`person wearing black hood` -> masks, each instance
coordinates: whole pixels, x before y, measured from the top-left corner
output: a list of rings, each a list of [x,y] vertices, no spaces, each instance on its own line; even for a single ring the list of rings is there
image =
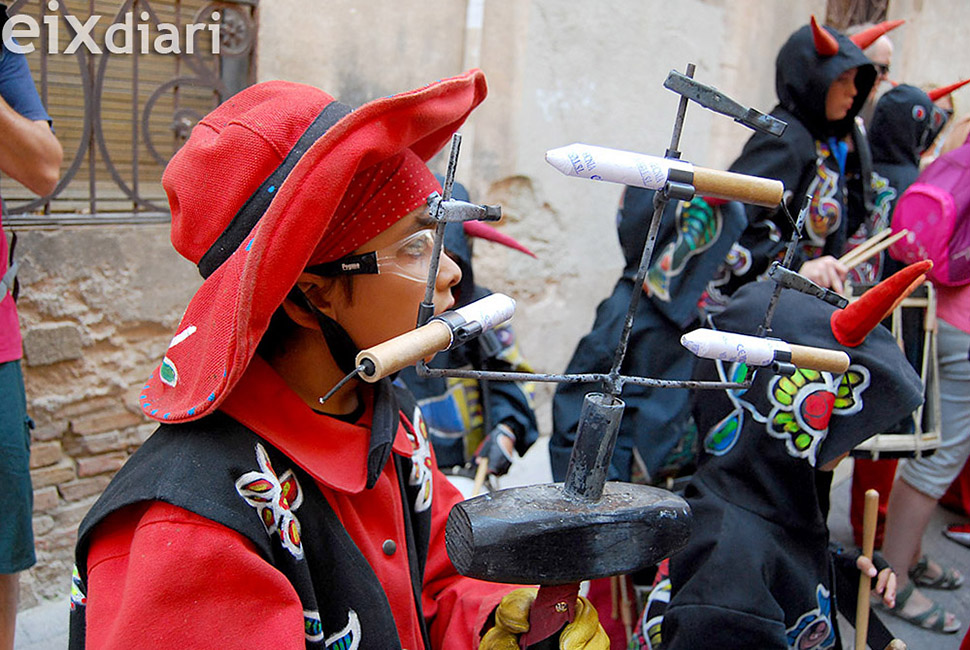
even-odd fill
[[[398,377],[414,394],[427,424],[439,467],[449,475],[470,478],[475,472],[475,462],[480,458],[487,458],[489,475],[501,476],[509,472],[515,453],[522,457],[539,436],[534,405],[535,385],[531,382],[516,382],[462,379],[446,377],[419,377],[413,366],[400,371]],[[533,372],[520,352],[512,329],[507,323],[498,326],[469,343],[436,355],[428,365],[433,368],[445,368]],[[513,239],[480,222],[446,224],[443,247],[446,253],[462,270],[461,280],[452,290],[458,308],[491,294],[490,290],[476,284],[473,272],[471,238],[486,238],[535,257],[533,253]],[[453,186],[453,198],[469,202],[468,190],[457,181]]]
[[[776,62],[776,90],[779,102],[770,113],[789,124],[782,137],[756,132],[748,141],[729,171],[782,180],[785,187],[785,206],[791,215],[797,215],[809,195],[810,208],[793,267],[821,286],[841,292],[847,270],[836,258],[842,254],[847,237],[846,138],[876,79],[876,69],[858,46],[849,38],[830,28],[818,26],[813,16],[811,23],[795,31],[780,50]],[[782,252],[793,230],[793,221],[781,207],[773,209],[745,205],[749,224],[721,270],[707,290],[712,304],[720,307],[737,288],[761,275]]]
[[[934,104],[934,98],[918,88],[907,84],[900,84],[886,93],[879,99],[873,114],[869,137],[873,160],[873,185],[875,192],[874,210],[849,238],[846,247],[847,252],[889,227],[895,203],[907,187],[915,181],[919,173],[920,158],[945,126],[947,119],[946,114]],[[873,284],[901,268],[901,264],[891,259],[884,251],[851,269],[849,278],[853,284]]]
[[[875,191],[875,209],[850,238],[846,248],[850,250],[890,227],[892,216],[897,200],[918,177],[920,158],[946,124],[947,116],[935,104],[936,98],[914,86],[901,84],[884,94],[877,103],[872,120],[871,146],[874,166],[872,184]],[[875,541],[877,549],[882,546],[886,513],[898,460],[857,458],[854,465],[851,489],[850,521],[856,543],[861,545],[864,493],[871,488],[879,492],[879,515]],[[856,286],[871,285],[898,270],[903,265],[883,251],[853,268],[849,275],[850,281]],[[920,367],[922,316],[903,311],[903,340],[907,343],[905,351],[914,367]],[[912,432],[913,424],[911,417],[889,431]]]
[[[938,300],[936,353],[939,364],[941,410],[940,431],[942,443],[932,456],[907,460],[900,471],[896,473],[896,460],[865,461],[857,459],[853,478],[851,519],[854,529],[858,528],[859,493],[872,485],[880,490],[880,512],[886,532],[883,550],[887,560],[900,570],[900,593],[892,614],[913,624],[939,632],[955,633],[962,627],[959,619],[923,593],[922,589],[958,589],[965,580],[959,571],[943,565],[922,553],[922,540],[933,509],[966,457],[966,427],[960,425],[958,406],[966,397],[966,333],[951,325],[943,292],[950,288],[936,285]],[[874,215],[871,234],[889,227],[897,201],[912,184],[920,181],[920,158],[947,124],[947,115],[936,104],[937,100],[963,85],[966,81],[926,92],[910,85],[900,85],[884,95],[877,106],[872,141],[877,174],[875,180],[884,184],[888,205]],[[904,341],[917,339],[921,323],[912,324],[915,332],[911,337],[904,318]],[[888,256],[884,265],[889,269],[901,264]],[[907,350],[912,363],[916,356]]]
[[[836,619],[837,572],[830,550],[824,503],[816,486],[852,448],[914,409],[923,400],[920,379],[903,356],[890,332],[878,324],[895,303],[921,281],[931,264],[925,261],[905,268],[842,311],[809,295],[786,289],[781,292],[772,323],[773,334],[791,343],[845,351],[852,361],[843,375],[798,368],[790,377],[759,369],[748,389],[705,392],[695,400],[693,411],[705,452],[685,493],[694,517],[693,532],[685,549],[670,558],[671,597],[663,618],[661,638],[664,650],[695,648],[823,649],[841,647]],[[758,281],[741,288],[711,324],[716,330],[755,335],[776,285]],[[743,378],[751,371],[742,362],[699,360],[694,379],[724,381]],[[894,580],[884,568],[874,591],[893,604]],[[871,561],[856,564],[875,577]]]
[[[706,284],[744,228],[746,220],[741,204],[697,196],[689,202],[669,201],[663,213],[651,264],[641,288],[634,284],[655,207],[655,191],[630,186],[625,189],[616,217],[618,237],[626,265],[611,294],[598,305],[593,327],[578,343],[565,373],[609,373],[633,292],[643,291],[635,314],[621,371],[624,375],[673,380],[690,380],[696,358],[679,345],[670,343],[698,325],[700,315],[699,302]],[[697,437],[689,407],[689,390],[626,385],[622,395],[625,407],[607,479],[655,485],[686,477],[693,471],[698,450]],[[593,389],[589,384],[564,383],[557,386],[553,402],[553,431],[548,445],[553,479],[561,482],[566,475],[586,393]],[[610,605],[611,595],[608,579],[590,581],[589,599],[601,609]],[[608,622],[604,626],[618,648],[625,633]],[[650,583],[649,571],[632,576],[634,584]]]
[[[744,227],[745,217],[741,204],[697,197],[689,202],[669,201],[663,214],[653,259],[641,290],[633,285],[654,209],[655,191],[627,186],[617,213],[617,232],[626,265],[611,294],[599,304],[591,331],[580,340],[566,369],[567,373],[609,373],[633,291],[642,290],[647,294],[639,301],[621,370],[622,374],[676,380],[689,380],[694,366],[695,358],[678,345],[669,344],[697,324],[700,312],[698,306],[704,287]],[[696,438],[688,407],[689,390],[626,385],[622,396],[626,405],[607,479],[662,485],[666,479],[690,474],[696,455]],[[553,480],[563,481],[575,439],[584,396],[591,389],[589,384],[559,383],[553,401],[553,431],[549,446]]]

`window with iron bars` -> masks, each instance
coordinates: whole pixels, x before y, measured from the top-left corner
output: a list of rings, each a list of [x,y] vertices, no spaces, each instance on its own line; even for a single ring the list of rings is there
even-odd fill
[[[15,34],[32,34],[30,27],[38,26],[33,38],[16,37],[20,46],[35,46],[26,56],[40,97],[53,121],[54,130],[65,151],[60,180],[50,196],[38,197],[9,177],[0,176],[0,194],[4,202],[4,226],[58,224],[160,222],[171,218],[160,178],[167,162],[187,138],[195,122],[225,99],[255,81],[254,59],[258,13],[257,0],[18,0],[8,5],[8,16],[20,16]],[[106,36],[111,38],[112,52],[107,45]]]

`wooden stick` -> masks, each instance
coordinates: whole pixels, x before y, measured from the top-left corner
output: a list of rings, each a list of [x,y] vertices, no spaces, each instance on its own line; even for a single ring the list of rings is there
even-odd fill
[[[471,496],[474,497],[480,493],[488,474],[489,462],[487,457],[479,457],[477,461],[478,465],[475,477]]]
[[[842,263],[850,269],[854,268],[887,248],[903,237],[908,234],[908,230],[904,229],[875,245],[869,248],[863,252],[855,256],[851,256],[858,248],[852,251],[846,256],[850,256],[848,261]]]
[[[864,572],[860,574],[855,626],[855,650],[865,650],[869,619],[870,603],[871,579],[869,575]],[[879,492],[874,489],[868,489],[865,494],[865,502],[863,518],[863,543],[862,554],[871,560],[873,555],[877,518]]]
[[[849,251],[839,258],[840,262],[845,263],[846,260],[866,251],[870,247],[875,245],[891,234],[891,228],[886,228],[863,242],[858,246]]]
[[[612,607],[611,616],[612,620],[619,620],[619,580],[618,576],[610,576],[611,601]]]
[[[618,580],[621,596],[620,600],[621,604],[621,617],[624,627],[627,644],[629,644],[633,631],[633,615],[631,610],[632,606],[628,591],[627,578],[625,574],[618,575]]]

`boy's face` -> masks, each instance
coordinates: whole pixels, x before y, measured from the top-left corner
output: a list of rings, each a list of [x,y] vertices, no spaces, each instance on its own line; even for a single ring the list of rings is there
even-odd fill
[[[411,330],[415,328],[419,304],[424,298],[426,277],[422,281],[396,273],[382,273],[374,275],[353,275],[351,296],[348,296],[342,285],[336,284],[328,293],[334,319],[338,321],[362,350]],[[427,207],[421,206],[360,247],[354,254],[393,248],[403,240],[422,230],[433,230],[433,224],[427,216]],[[461,271],[448,255],[441,255],[433,300],[436,315],[454,306],[451,288],[461,280]]]
[[[857,92],[855,82],[857,68],[852,68],[842,73],[830,86],[826,96],[826,117],[828,121],[838,121],[844,119],[853,106]]]

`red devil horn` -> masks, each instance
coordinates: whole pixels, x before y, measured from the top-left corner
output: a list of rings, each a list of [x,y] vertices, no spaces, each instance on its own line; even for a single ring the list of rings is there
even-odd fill
[[[833,35],[823,28],[819,26],[814,15],[811,18],[811,24],[813,35],[814,44],[817,52],[820,56],[827,57],[835,55],[839,50],[839,46],[837,41]]]
[[[861,344],[872,330],[895,309],[898,304],[924,281],[925,275],[934,264],[929,260],[919,262],[909,265],[865,292],[860,298],[841,311],[836,311],[832,314],[830,322],[832,333],[838,342],[849,347],[855,347]]]
[[[463,228],[468,236],[492,241],[522,252],[535,258],[536,256],[533,252],[510,236],[482,222],[476,220],[463,222]]]
[[[851,40],[861,49],[864,50],[874,43],[879,37],[901,25],[906,21],[902,20],[893,20],[891,21],[884,21],[850,36]]]
[[[970,82],[970,78],[944,87],[936,88],[927,93],[931,100],[935,102],[937,100],[951,93],[957,89]]]

